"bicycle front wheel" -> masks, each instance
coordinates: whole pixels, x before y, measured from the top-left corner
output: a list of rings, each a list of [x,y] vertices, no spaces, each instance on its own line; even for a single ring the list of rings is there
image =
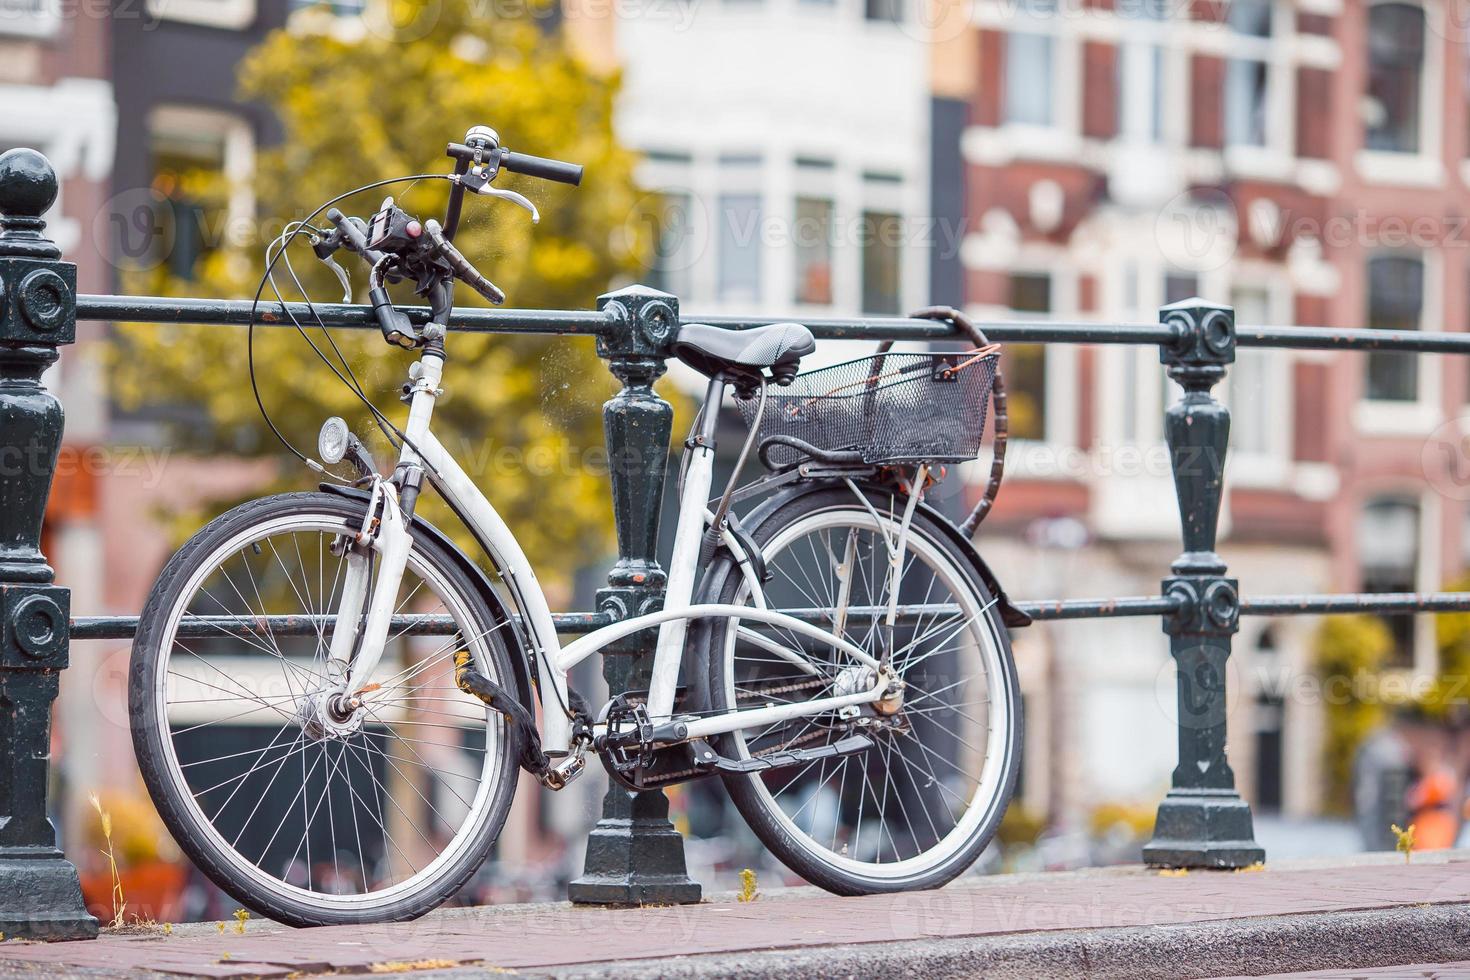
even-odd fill
[[[135,750],[150,795],[179,845],[203,872],[252,911],[297,926],[401,920],[423,914],[457,892],[485,859],[508,814],[517,773],[513,741],[501,716],[456,688],[453,679],[453,655],[468,649],[477,670],[504,686],[511,686],[509,621],[496,615],[452,554],[416,529],[396,614],[429,614],[449,621],[436,635],[409,635],[397,624],[373,677],[361,679],[365,712],[340,721],[324,707],[329,647],[346,575],[345,539],[362,527],[363,504],[331,495],[298,493],[265,498],[239,506],[204,527],[166,564],[142,614],[131,662],[130,700]],[[309,626],[306,635],[286,629],[288,615]]]
[[[842,895],[937,887],[968,869],[994,834],[1013,789],[1020,755],[1021,715],[1018,686],[1007,636],[987,588],[968,559],[935,517],[916,511],[902,546],[898,620],[889,627],[890,565],[898,548],[905,498],[874,490],[865,491],[867,504],[846,487],[806,493],[778,506],[749,530],[763,552],[770,578],[762,590],[766,603],[842,636],[878,660],[886,656],[904,683],[900,696],[857,708],[831,711],[732,733],[719,740],[720,753],[740,759],[830,745],[858,733],[874,742],[867,750],[724,779],[732,800],[758,837],[783,863],[812,883]],[[716,713],[830,697],[871,686],[873,673],[843,651],[776,626],[722,623],[709,625],[710,705]],[[752,592],[745,577],[729,569],[721,601],[750,605]]]

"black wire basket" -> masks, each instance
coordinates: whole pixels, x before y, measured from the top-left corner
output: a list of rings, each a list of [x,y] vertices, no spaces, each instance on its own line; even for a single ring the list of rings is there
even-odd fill
[[[883,353],[799,374],[787,388],[770,388],[757,433],[757,444],[765,444],[773,436],[793,437],[826,453],[858,452],[865,464],[962,462],[976,457],[979,452],[1000,354],[996,346],[961,352]],[[810,454],[780,442],[764,448],[763,457],[776,467],[798,462]],[[759,395],[736,400],[747,427],[756,425]]]

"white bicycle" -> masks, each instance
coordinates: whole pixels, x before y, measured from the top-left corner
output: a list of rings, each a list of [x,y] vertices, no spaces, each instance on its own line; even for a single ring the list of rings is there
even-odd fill
[[[806,327],[784,322],[744,332],[684,324],[672,352],[710,379],[683,458],[676,529],[662,610],[611,623],[563,646],[529,560],[500,516],[435,436],[431,423],[445,365],[454,280],[498,302],[504,297],[450,243],[465,190],[534,206],[489,182],[503,169],[577,184],[581,168],[504,150],[493,132],[479,127],[458,145],[446,221],[418,221],[389,202],[367,223],[328,211],[336,229],[290,228],[268,269],[296,234],[310,235],[323,259],[342,246],[372,262],[370,297],[386,340],[419,352],[406,384],[407,424],[389,428],[401,450],[394,473],[382,476],[340,419],[328,420],[318,446],[323,464],[356,466],[356,483],[253,500],[208,523],[167,563],[145,606],[133,652],[129,692],[136,752],[153,800],[181,847],[207,876],[255,912],[298,926],[414,918],[454,895],[492,852],[522,768],[556,791],[580,774],[590,750],[622,785],[643,790],[717,774],[754,832],[779,859],[812,883],[843,895],[939,886],[970,868],[996,830],[1013,788],[1020,754],[1021,704],[1003,616],[1015,615],[963,532],[922,500],[942,464],[976,455],[997,355],[989,346],[963,353],[885,353],[799,375],[798,365],[815,344]],[[650,689],[618,692],[595,713],[567,685],[568,670],[606,645],[657,626]],[[710,500],[717,416],[730,393],[750,425],[740,462],[756,447],[769,473],[738,488],[739,465],[719,500]],[[413,511],[426,481],[463,520],[495,571],[490,576]],[[429,323],[417,326],[387,298],[386,280],[412,279],[431,305]]]

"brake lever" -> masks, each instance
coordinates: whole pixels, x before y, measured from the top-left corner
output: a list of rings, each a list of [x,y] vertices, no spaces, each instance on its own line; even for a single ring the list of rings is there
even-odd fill
[[[539,212],[533,202],[517,192],[508,189],[496,188],[487,185],[477,193],[508,201],[527,210],[531,214],[532,224],[538,224],[540,219]]]
[[[533,224],[539,224],[539,211],[534,203],[519,193],[511,190],[493,187],[489,182],[490,178],[482,168],[475,168],[456,179],[461,185],[479,195],[492,197],[507,201],[525,209],[530,213]]]
[[[330,256],[321,259],[336,275],[343,289],[342,304],[350,304],[353,298],[350,277],[346,270]]]

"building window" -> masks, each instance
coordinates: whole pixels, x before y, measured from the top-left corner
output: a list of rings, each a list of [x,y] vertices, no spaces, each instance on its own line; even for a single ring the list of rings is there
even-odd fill
[[[1235,359],[1227,374],[1231,417],[1230,449],[1241,453],[1261,455],[1269,453],[1276,442],[1275,432],[1285,415],[1279,404],[1279,392],[1273,382],[1273,358],[1281,357],[1285,352],[1237,347]],[[1237,323],[1264,325],[1271,323],[1269,295],[1266,289],[1258,287],[1238,287],[1232,291],[1231,299]]]
[[[903,0],[865,0],[865,14],[867,20],[894,23],[900,23],[904,20],[903,13]]]
[[[1006,122],[1038,126],[1055,125],[1054,84],[1057,53],[1057,39],[1046,31],[1045,18],[1056,18],[1056,0],[1020,0],[1016,5],[1017,21],[1024,24],[1028,19],[1033,23],[1009,32],[1006,37],[1004,64],[1004,116]]]
[[[1268,140],[1267,123],[1273,5],[1272,0],[1233,0],[1228,9],[1228,23],[1232,33],[1223,90],[1224,135],[1227,146],[1265,146]]]
[[[0,0],[0,35],[12,35],[42,37],[54,35],[60,22],[60,4],[54,0]]]
[[[1368,267],[1368,326],[1381,329],[1416,330],[1420,328],[1424,294],[1424,265],[1418,255],[1379,255],[1370,259]],[[1411,353],[1374,351],[1368,354],[1366,361],[1366,395],[1369,400],[1395,401],[1416,401],[1418,397],[1417,356]]]
[[[354,16],[361,15],[365,8],[365,0],[288,0],[288,11],[293,12],[320,8],[338,16]]]
[[[1044,344],[1009,344],[1004,349],[1005,364],[1003,368],[1006,385],[1011,434],[1014,438],[1041,440],[1046,436],[1045,420],[1047,404],[1046,379],[1046,352]],[[1008,306],[1018,316],[1043,316],[1052,312],[1053,305],[1051,276],[1045,273],[1018,273],[1010,276]]]
[[[654,240],[648,279],[651,287],[679,296],[687,296],[690,284],[690,274],[696,258],[693,216],[693,199],[690,193],[682,191],[667,191],[660,195],[657,209],[650,215]]]
[[[256,0],[146,0],[147,11],[151,17],[227,29],[241,30],[251,25],[256,18]]]
[[[1164,48],[1161,24],[1169,16],[1164,0],[1134,0],[1117,6],[1118,15],[1132,22],[1124,26],[1123,43],[1119,44],[1117,60],[1117,128],[1121,137],[1136,143],[1158,143],[1163,137],[1164,102]]]
[[[834,205],[830,199],[803,196],[796,199],[793,239],[795,263],[795,301],[799,303],[824,305],[832,302],[833,243],[832,238]]]
[[[1198,274],[1187,272],[1172,271],[1165,274],[1164,283],[1164,304],[1169,305],[1199,296],[1200,290]]]
[[[897,213],[868,210],[863,212],[862,231],[862,308],[864,313],[893,315],[899,313],[902,245],[902,219]]]
[[[718,278],[717,293],[721,301],[754,302],[760,300],[761,229],[762,213],[760,195],[754,193],[724,194],[719,199]]]
[[[1368,67],[1367,91],[1364,104],[1366,145],[1368,149],[1404,153],[1418,153],[1421,148],[1421,113],[1426,31],[1425,14],[1420,6],[1404,3],[1380,3],[1369,8]]]
[[[148,130],[154,190],[167,202],[168,213],[161,216],[160,233],[152,237],[151,265],[164,266],[170,274],[183,279],[195,279],[200,261],[224,246],[251,217],[253,206],[249,181],[253,168],[253,136],[247,122],[231,114],[188,107],[162,106],[150,112]]]
[[[1369,593],[1407,593],[1417,591],[1420,531],[1420,510],[1418,502],[1411,498],[1390,498],[1369,501],[1360,513],[1357,542],[1362,579],[1362,591]],[[1381,616],[1393,636],[1392,665],[1407,666],[1413,663],[1415,625],[1412,613]]]

